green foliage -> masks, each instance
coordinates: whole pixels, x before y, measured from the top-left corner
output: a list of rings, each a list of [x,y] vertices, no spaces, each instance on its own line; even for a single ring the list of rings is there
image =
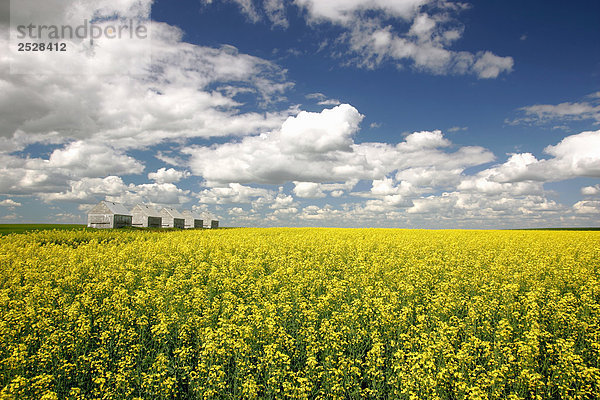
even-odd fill
[[[86,225],[72,224],[0,224],[0,235],[5,235],[15,233],[21,233],[37,231],[46,230],[80,230],[85,229]]]

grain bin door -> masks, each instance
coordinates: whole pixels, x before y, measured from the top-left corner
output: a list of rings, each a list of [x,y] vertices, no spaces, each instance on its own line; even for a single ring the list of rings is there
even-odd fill
[[[115,215],[114,227],[116,228],[129,227],[132,225],[132,217],[127,215]]]
[[[161,228],[162,224],[162,218],[160,217],[148,217],[148,227],[155,228]]]
[[[112,215],[102,214],[91,214],[89,215],[88,216],[88,227],[97,228],[111,228],[112,226],[111,221]]]

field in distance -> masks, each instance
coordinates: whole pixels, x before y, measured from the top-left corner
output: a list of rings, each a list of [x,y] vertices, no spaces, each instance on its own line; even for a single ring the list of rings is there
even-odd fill
[[[76,230],[86,230],[93,231],[97,229],[93,228],[87,228],[87,226],[83,224],[0,224],[0,236],[11,234],[20,234],[29,232],[49,230],[65,230],[69,231]],[[170,231],[174,228],[152,228],[130,227],[125,228],[119,228],[122,230],[140,230],[151,231],[155,230],[162,231]],[[226,227],[221,227],[218,229],[231,229]]]
[[[80,230],[86,228],[86,225],[78,224],[0,224],[0,235],[5,235],[13,233],[22,233],[34,231],[49,230]]]
[[[260,229],[242,228],[225,230],[166,231],[115,230],[42,231],[0,237],[0,398],[39,399],[117,398],[122,399],[284,398],[508,399],[600,399],[600,231],[490,231],[282,228]]]

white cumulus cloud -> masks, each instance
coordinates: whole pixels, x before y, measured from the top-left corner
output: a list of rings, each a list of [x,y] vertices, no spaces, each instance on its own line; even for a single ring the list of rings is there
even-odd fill
[[[157,182],[158,183],[174,183],[179,181],[190,176],[191,175],[189,171],[184,171],[176,170],[172,168],[167,169],[163,167],[154,172],[148,174],[148,178]]]
[[[343,104],[331,109],[326,109],[319,113],[314,113],[303,111],[296,116],[288,118],[281,127],[280,142],[283,152],[288,154],[299,153],[325,153],[331,151],[351,151],[352,135],[356,132],[363,117],[355,108],[347,104]]]
[[[360,179],[381,179],[394,171],[426,166],[444,170],[457,170],[491,161],[495,157],[488,151],[480,147],[461,147],[455,152],[446,151],[452,144],[438,131],[425,131],[412,133],[396,145],[384,143],[355,143],[352,137],[362,117],[354,107],[345,104],[317,113],[302,113],[285,121],[280,130],[256,136],[246,137],[241,140],[212,146],[191,146],[181,150],[190,156],[189,166],[194,174],[203,177],[209,185],[217,186],[224,183],[243,183],[281,184],[292,181],[325,184],[356,181]],[[319,187],[321,191],[345,190],[343,187]]]
[[[1,201],[0,202],[0,206],[7,207],[18,207],[22,205],[22,204],[11,199],[5,199]]]
[[[295,186],[293,190],[294,194],[299,197],[304,198],[313,198],[326,197],[325,193],[321,189],[320,184],[312,182],[294,182]]]
[[[93,46],[87,41],[64,39],[72,48],[58,56],[49,52],[37,52],[32,60],[22,58],[22,54],[10,52],[0,59],[0,107],[4,112],[0,114],[0,137],[4,149],[10,145],[17,148],[25,143],[55,141],[94,140],[122,148],[142,148],[166,141],[190,138],[253,134],[279,126],[295,110],[276,106],[293,83],[287,81],[284,70],[272,62],[239,52],[232,45],[215,48],[193,45],[182,40],[183,32],[173,26],[149,20],[151,1],[126,0],[118,2],[69,1],[47,0],[41,8],[38,3],[28,7],[20,3],[18,9],[27,10],[31,16],[61,24],[77,25],[84,20],[106,18],[111,21],[136,16],[144,17],[151,34],[152,57],[145,53],[143,43],[131,44],[123,40],[95,39]],[[251,93],[259,109],[269,105],[269,112],[239,111],[245,104],[236,100],[239,93]],[[0,24],[0,46],[9,48],[9,27]],[[10,73],[30,66],[38,69],[34,75]]]
[[[581,189],[581,193],[586,196],[592,196],[599,195],[600,193],[600,184],[596,184],[598,185],[584,187]]]
[[[578,202],[573,205],[573,210],[578,214],[589,214],[596,215],[600,214],[600,201],[583,200]]]
[[[506,122],[513,125],[520,124],[532,124],[539,125],[559,123],[566,123],[574,121],[578,121],[591,120],[596,124],[600,123],[600,98],[595,92],[580,101],[574,102],[564,102],[557,104],[538,104],[522,107],[517,110],[520,116],[513,119],[507,119]]]
[[[464,28],[458,21],[457,15],[469,6],[465,3],[458,3],[440,0],[294,0],[295,11],[306,18],[310,26],[331,24],[341,28],[343,32],[339,38],[332,42],[338,45],[342,42],[346,47],[345,51],[358,65],[373,69],[387,60],[395,62],[400,66],[407,64],[418,70],[434,74],[473,74],[482,79],[497,78],[500,74],[511,72],[514,64],[513,58],[508,56],[499,56],[487,50],[473,52],[452,50],[451,45],[462,37]],[[231,0],[239,4],[241,9],[252,21],[256,22],[262,19],[261,14],[266,14],[275,26],[288,27],[290,22],[285,18],[286,6],[281,0],[271,0],[251,2],[247,0]],[[340,49],[336,48],[332,52],[338,53]]]

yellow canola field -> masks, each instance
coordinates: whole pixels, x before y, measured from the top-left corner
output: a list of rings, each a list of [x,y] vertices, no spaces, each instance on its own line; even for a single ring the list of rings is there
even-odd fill
[[[0,237],[0,399],[246,399],[258,398],[331,399],[387,398],[397,399],[600,399],[600,232],[550,231],[450,231],[288,228],[258,229],[237,229],[158,232],[142,231],[50,231]]]

